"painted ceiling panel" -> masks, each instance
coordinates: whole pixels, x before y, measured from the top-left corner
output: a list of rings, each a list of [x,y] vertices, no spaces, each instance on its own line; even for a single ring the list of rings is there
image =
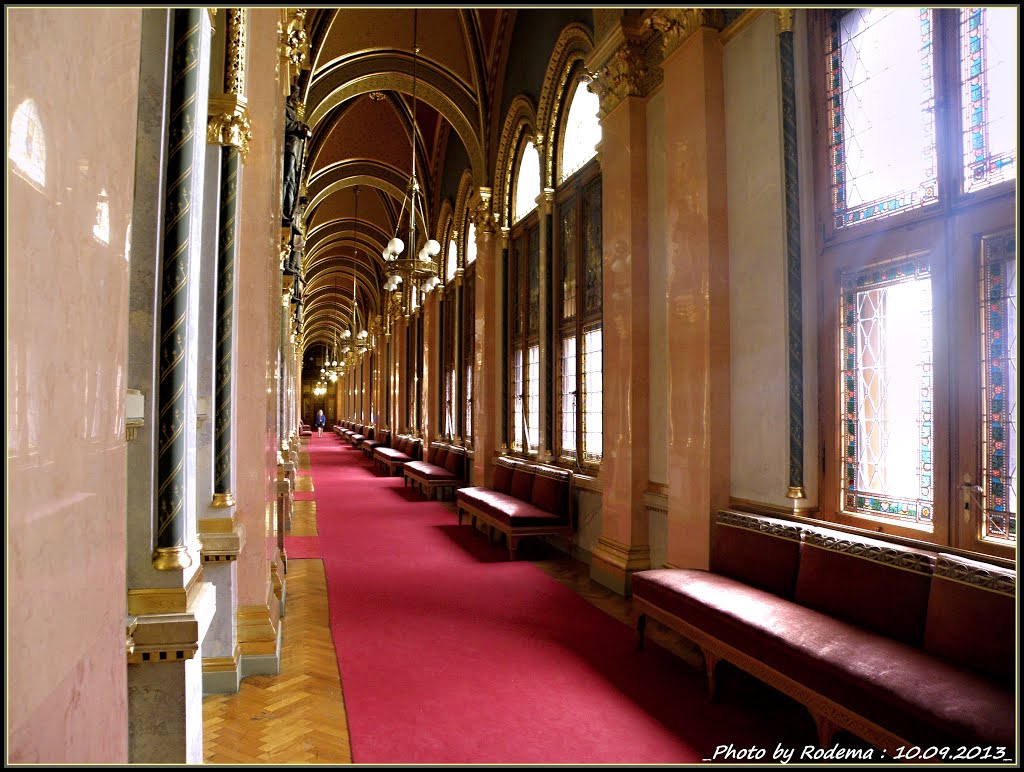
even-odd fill
[[[408,174],[411,160],[411,148],[408,134],[389,100],[377,101],[364,96],[359,98],[337,123],[333,124],[321,150],[314,159],[309,171],[312,177],[319,170],[338,162],[351,159],[372,158]]]
[[[314,65],[319,69],[342,57],[348,57],[358,52],[389,49],[411,51],[413,44],[413,8],[349,9],[341,8],[337,13]],[[473,83],[462,23],[457,9],[419,9],[417,37],[421,56],[432,60],[456,75],[467,84]]]

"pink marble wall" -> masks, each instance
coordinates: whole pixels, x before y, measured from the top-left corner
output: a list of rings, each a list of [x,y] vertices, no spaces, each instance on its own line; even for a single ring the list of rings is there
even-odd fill
[[[127,763],[128,746],[125,632],[126,616],[126,471],[125,426],[130,218],[132,206],[141,24],[140,10],[20,8],[7,11],[7,128],[18,107],[31,105],[39,124],[32,138],[7,136],[7,148],[25,149],[27,141],[45,149],[44,180],[29,182],[9,154],[7,185],[7,567],[8,761],[18,763]],[[99,206],[109,213],[109,227],[97,227]]]
[[[647,544],[647,514],[644,495],[648,482],[649,337],[648,270],[646,104],[641,98],[627,98],[603,119],[601,160],[603,200],[602,234],[604,249],[603,313],[604,401],[604,456],[601,467],[603,496],[602,535],[624,545]]]
[[[672,352],[668,369],[668,494],[669,500],[667,562],[678,567],[704,567],[708,566],[711,512],[728,505],[730,470],[730,393],[728,240],[725,137],[722,44],[717,32],[702,27],[664,60],[664,71],[668,264],[666,283],[668,350]]]
[[[236,278],[240,300],[237,317],[236,398],[237,517],[246,527],[247,539],[256,546],[266,539],[269,547],[277,546],[266,518],[268,504],[276,499],[278,387],[274,378],[280,341],[281,275],[278,266],[280,227],[280,162],[284,93],[277,79],[277,28],[279,9],[253,9],[249,10],[247,93],[253,136],[248,156],[242,168],[240,186],[239,253]],[[251,606],[266,604],[270,593],[269,559],[262,549],[245,549],[238,557],[238,605]],[[268,183],[266,170],[271,170],[272,178]]]

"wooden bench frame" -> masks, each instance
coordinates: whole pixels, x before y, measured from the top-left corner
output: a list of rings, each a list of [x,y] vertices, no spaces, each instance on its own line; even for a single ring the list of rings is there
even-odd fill
[[[573,524],[574,520],[573,501],[574,477],[571,471],[557,467],[558,471],[567,472],[569,485],[567,523],[556,525],[513,526],[484,512],[471,504],[457,500],[456,507],[459,525],[461,525],[464,511],[470,518],[470,523],[475,528],[478,519],[489,528],[489,539],[493,543],[495,531],[504,534],[508,545],[510,560],[515,560],[519,541],[524,538],[529,537],[554,535],[571,541],[575,530]],[[517,466],[533,473],[542,473],[551,467],[525,460],[502,457],[498,459],[498,464],[503,464]]]
[[[418,488],[423,495],[433,500],[435,493],[443,499],[445,491],[463,487],[467,484],[468,474],[468,456],[464,447],[434,440],[430,445],[445,449],[450,453],[455,452],[463,457],[463,478],[433,480],[423,477],[408,467],[403,468],[403,486],[410,485],[414,488]],[[444,467],[438,468],[446,471]]]
[[[394,476],[396,466],[404,465],[407,460],[395,460],[376,455],[379,447],[374,449],[372,458],[376,468],[387,468],[388,476]],[[392,442],[405,438],[410,439],[419,444],[420,450],[420,455],[422,458],[422,439],[418,437],[414,437],[410,435],[399,435],[392,433],[391,438]],[[414,455],[411,460],[417,460]]]

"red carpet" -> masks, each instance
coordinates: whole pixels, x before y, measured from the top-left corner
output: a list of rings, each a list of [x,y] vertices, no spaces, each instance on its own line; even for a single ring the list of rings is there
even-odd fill
[[[636,652],[634,630],[599,610],[527,561],[508,562],[506,549],[464,525],[445,506],[421,498],[397,478],[380,477],[361,453],[333,438],[311,439],[309,450],[317,495],[318,523],[329,597],[329,617],[338,657],[355,764],[681,764],[712,758],[718,745],[774,749],[780,741],[788,747],[815,741],[804,726],[789,728],[755,710],[742,710],[738,704],[708,702],[702,674],[654,644]]]
[[[320,540],[318,536],[295,536],[285,535],[285,551],[288,559],[317,559],[321,558]]]

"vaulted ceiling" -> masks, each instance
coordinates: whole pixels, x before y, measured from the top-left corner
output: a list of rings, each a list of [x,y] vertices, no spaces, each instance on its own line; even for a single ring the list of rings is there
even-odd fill
[[[441,183],[452,144],[460,142],[476,185],[489,185],[488,122],[496,96],[497,73],[501,70],[516,12],[497,8],[371,8],[310,9],[305,23],[310,42],[310,68],[300,76],[301,98],[312,133],[306,152],[306,189],[303,324],[304,367],[318,366],[326,350],[350,324],[354,284],[362,328],[381,311],[385,274],[382,250],[394,235],[411,172],[415,140],[416,172],[431,219],[440,207]],[[419,49],[414,57],[414,39]]]

